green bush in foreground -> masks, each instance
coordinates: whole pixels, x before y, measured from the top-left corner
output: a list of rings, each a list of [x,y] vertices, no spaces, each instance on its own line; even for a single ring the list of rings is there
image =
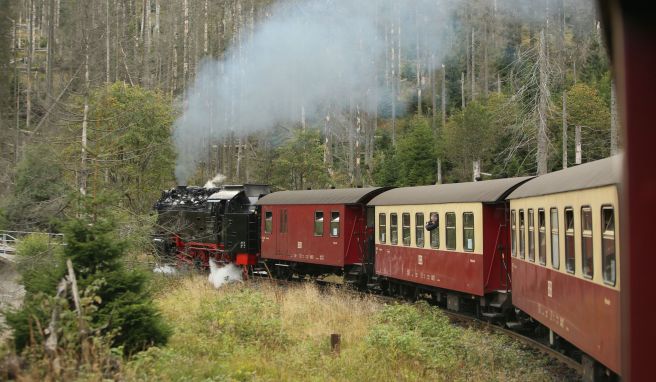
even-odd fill
[[[65,264],[66,258],[71,260],[75,271],[80,294],[87,299],[88,308],[84,317],[90,327],[84,329],[74,325],[73,333],[83,331],[110,336],[112,347],[122,347],[124,354],[131,354],[145,349],[153,345],[165,344],[170,332],[153,304],[146,287],[146,273],[125,269],[121,259],[124,253],[125,243],[115,238],[111,222],[103,221],[92,224],[83,220],[72,220],[65,227],[66,246],[62,249],[52,250],[35,238],[26,239],[19,249],[19,270],[26,288],[25,302],[21,309],[7,314],[7,322],[13,330],[16,349],[21,352],[27,345],[42,343],[45,339],[40,328],[47,327],[55,304],[62,304],[62,317],[59,327],[61,338],[72,334],[65,331],[69,324],[66,313],[74,310],[71,294],[65,299],[55,299],[57,285],[67,272]]]

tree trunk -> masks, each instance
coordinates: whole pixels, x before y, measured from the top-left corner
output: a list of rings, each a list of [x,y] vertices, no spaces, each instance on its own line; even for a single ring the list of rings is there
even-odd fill
[[[178,30],[177,17],[173,25],[173,35],[174,33],[173,42],[173,46],[172,71],[172,77],[173,77],[171,89],[172,94],[177,90],[178,82],[178,56],[177,51],[178,45],[177,47],[178,37]]]
[[[437,131],[437,102],[436,85],[436,81],[435,77],[436,71],[434,70],[435,64],[435,59],[433,54],[431,54],[431,64],[429,68],[429,72],[431,91],[431,110],[432,112],[431,127],[434,132]]]
[[[618,153],[618,125],[617,108],[616,101],[615,82],[611,80],[611,118],[610,141],[610,150],[612,156]]]
[[[582,163],[582,155],[581,134],[581,126],[576,124],[575,129],[575,164],[579,165],[580,164]]]
[[[109,0],[106,0],[106,34],[105,38],[106,46],[106,76],[105,80],[106,84],[110,84],[110,25]],[[118,30],[115,32],[118,33]]]
[[[151,49],[151,23],[150,18],[151,4],[151,0],[144,0],[144,24],[145,31],[144,36],[143,59],[143,77],[142,81],[147,88],[151,85],[150,55]]]
[[[189,13],[188,0],[184,0],[184,8],[183,12],[184,16],[183,44],[183,74],[182,85],[186,93],[186,87],[188,71],[188,46],[189,24]]]
[[[161,81],[162,73],[162,66],[163,68],[162,59],[160,31],[160,0],[155,0],[155,23],[153,31],[153,38],[155,42],[155,49],[157,56],[156,82],[159,89]]]
[[[330,119],[330,114],[327,114],[325,118],[324,131],[324,156],[323,161],[326,168],[331,178],[334,174],[333,164],[332,141],[332,135]]]
[[[422,97],[421,80],[421,70],[420,53],[419,32],[419,28],[414,28],[416,29],[415,38],[416,58],[415,56],[416,62],[416,81],[417,103],[417,114],[421,116],[422,114],[422,108],[421,101]],[[415,12],[415,22],[418,26],[418,10],[416,7]]]
[[[475,30],[476,29],[472,28],[471,37],[471,91],[471,98],[472,102],[474,100],[476,96],[476,91],[475,68]]]
[[[563,169],[568,168],[568,159],[567,122],[567,102],[566,104],[567,93],[568,92],[564,91],[562,97],[562,165]]]
[[[442,120],[442,124],[441,128],[443,129],[445,128],[446,120],[446,72],[445,65],[442,65],[442,74],[441,95],[441,106]]]
[[[14,157],[14,161],[16,165],[19,160],[19,151],[21,143],[20,140],[20,81],[18,81],[18,69],[17,65],[18,59],[17,52],[17,48],[16,44],[19,44],[20,39],[17,36],[17,26],[15,20],[12,20],[13,33],[12,42],[12,52],[14,63],[13,67],[14,71],[14,92],[16,104],[15,115],[16,124],[15,128]]]
[[[81,196],[85,196],[87,192],[87,135],[89,104],[90,77],[89,74],[89,53],[88,30],[85,33],[85,59],[84,63],[85,73],[84,106],[83,113],[82,130],[81,143],[81,164],[79,180],[79,188]]]
[[[55,4],[54,0],[49,0],[48,34],[47,41],[48,41],[47,50],[46,82],[46,90],[47,100],[46,104],[49,105],[52,99],[53,85],[53,59],[55,43],[54,39],[55,23],[54,17],[55,8]]]
[[[465,72],[461,72],[461,106],[462,110],[464,110],[466,105],[465,96]]]
[[[204,46],[203,50],[204,56],[207,56],[208,52],[209,43],[208,42],[208,0],[205,0],[204,9]]]
[[[489,87],[489,81],[488,58],[488,34],[487,25],[486,23],[485,30],[484,55],[484,66],[483,70],[484,74],[484,85],[483,89],[484,95],[487,99]]]
[[[480,159],[473,161],[473,180],[474,182],[479,181],[481,176],[480,171]]]
[[[539,55],[538,59],[539,73],[538,109],[538,121],[537,144],[537,175],[543,175],[547,173],[548,151],[547,117],[549,94],[546,61],[546,48],[544,31],[541,31],[539,43]]]
[[[360,155],[361,147],[362,119],[359,106],[356,106],[356,121],[355,142],[354,157],[355,155],[354,168],[354,184],[356,187],[361,186],[361,153]]]
[[[34,16],[33,12],[34,6],[34,0],[30,0],[29,4],[28,39],[27,75],[26,102],[26,130],[30,131],[31,119],[31,110],[32,104],[31,100],[32,82],[32,66],[34,38],[33,30]]]
[[[439,157],[437,160],[437,184],[442,184],[442,176],[441,165],[441,161]]]

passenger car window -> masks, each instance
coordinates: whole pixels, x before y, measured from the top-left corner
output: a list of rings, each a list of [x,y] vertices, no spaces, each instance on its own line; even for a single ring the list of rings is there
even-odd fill
[[[424,214],[422,213],[416,213],[415,216],[415,226],[416,242],[416,246],[419,247],[424,247]]]
[[[602,260],[603,278],[605,282],[611,285],[616,285],[616,255],[614,210],[612,206],[602,206]]]
[[[456,249],[456,218],[455,213],[449,211],[446,215],[446,248],[452,250]]]
[[[384,213],[379,213],[379,239],[380,243],[386,243],[386,214]]]
[[[535,260],[535,239],[534,218],[534,213],[533,209],[528,209],[528,260],[534,262]]]
[[[338,237],[339,235],[340,214],[338,211],[333,211],[331,212],[330,231],[330,235],[333,237]]]
[[[575,273],[575,247],[574,232],[574,216],[573,211],[570,207],[565,210],[565,250],[566,270],[570,273]]]
[[[317,236],[321,236],[323,235],[324,227],[324,219],[323,212],[321,211],[315,211],[314,228],[314,235]]]
[[[559,247],[559,233],[558,212],[557,208],[551,208],[550,211],[551,242],[551,255],[552,267],[555,269],[559,269],[560,262]]]
[[[411,244],[411,233],[410,214],[408,213],[403,213],[402,216],[402,235],[403,245],[408,246]]]
[[[541,265],[546,265],[546,230],[545,213],[544,209],[539,209],[538,212],[538,260]]]
[[[582,272],[584,277],[592,278],[594,274],[593,249],[592,213],[590,206],[581,207],[581,243],[582,255],[581,259],[582,263]]]
[[[466,251],[474,251],[474,244],[475,246],[474,239],[474,214],[470,212],[464,212],[463,215],[463,249]]]
[[[435,221],[436,227],[431,231],[430,232],[430,244],[432,248],[439,248],[440,243],[439,236],[439,214],[436,212],[431,212],[430,215],[432,220],[434,215],[435,217]]]
[[[394,245],[398,244],[398,220],[397,215],[396,213],[392,213],[391,215],[390,213],[390,243]]]
[[[511,210],[511,255],[514,257],[518,256],[517,255],[517,239],[516,234],[517,236],[516,223],[516,214],[515,210]]]
[[[520,258],[524,259],[525,257],[525,233],[526,235],[525,227],[524,210],[519,210],[519,254]]]
[[[272,211],[265,211],[265,233],[271,233],[272,231],[272,225],[273,215]]]

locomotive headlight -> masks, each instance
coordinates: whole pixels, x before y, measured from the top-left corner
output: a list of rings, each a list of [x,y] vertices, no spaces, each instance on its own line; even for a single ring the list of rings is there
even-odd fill
[[[244,249],[246,248],[246,244],[245,241],[241,241],[240,244],[240,248]]]

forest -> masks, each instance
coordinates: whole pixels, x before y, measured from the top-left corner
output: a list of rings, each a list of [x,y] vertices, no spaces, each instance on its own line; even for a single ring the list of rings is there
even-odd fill
[[[277,189],[295,189],[381,185],[422,185],[544,173],[613,154],[620,147],[614,90],[595,5],[591,0],[498,1],[494,0],[442,1],[374,1],[363,4],[339,0],[286,1],[254,0],[92,0],[0,0],[0,166],[0,226],[19,230],[54,229],[54,220],[77,215],[85,200],[100,200],[126,219],[146,218],[161,190],[178,184],[202,184],[219,174],[228,183],[270,183]]]
[[[284,289],[237,286],[221,293],[208,288],[205,274],[173,279],[153,275],[152,234],[156,220],[153,206],[163,190],[179,185],[263,183],[279,190],[380,186],[407,186],[463,182],[546,173],[616,154],[621,146],[614,87],[595,4],[592,0],[167,0],[0,0],[0,183],[0,230],[56,233],[60,236],[27,235],[18,243],[16,267],[0,264],[0,377],[34,380],[110,379],[125,380],[205,380],[223,375],[230,379],[299,380],[305,377],[295,363],[300,353],[317,371],[317,379],[484,379],[498,364],[510,365],[491,378],[515,380],[550,380],[544,359],[526,356],[513,342],[453,327],[429,305],[395,306],[360,300],[341,290],[324,299],[314,286]],[[322,345],[331,325],[344,329],[346,358],[326,355]],[[23,292],[7,310],[4,296],[9,284]],[[426,368],[417,368],[417,355]]]

